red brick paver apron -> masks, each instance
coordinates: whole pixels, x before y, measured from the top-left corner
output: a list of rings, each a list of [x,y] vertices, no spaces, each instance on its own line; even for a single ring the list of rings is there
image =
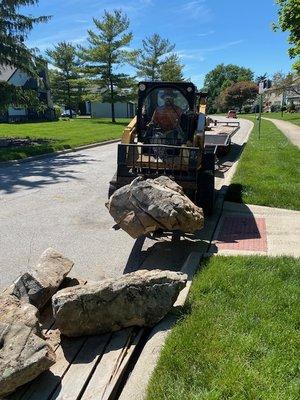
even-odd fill
[[[253,216],[236,216],[225,216],[221,222],[220,230],[217,235],[216,242],[217,247],[221,250],[237,250],[267,252],[267,239],[265,218],[261,217],[254,218]]]

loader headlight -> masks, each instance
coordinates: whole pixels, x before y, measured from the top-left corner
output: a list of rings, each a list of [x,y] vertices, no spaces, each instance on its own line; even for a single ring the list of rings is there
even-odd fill
[[[187,90],[188,92],[192,92],[193,88],[192,87],[188,87]]]
[[[140,90],[143,91],[147,88],[146,87],[145,84],[140,84],[139,87]]]

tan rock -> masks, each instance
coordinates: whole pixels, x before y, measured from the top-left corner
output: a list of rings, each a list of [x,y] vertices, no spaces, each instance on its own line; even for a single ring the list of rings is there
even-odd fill
[[[26,302],[22,302],[13,296],[5,294],[0,296],[0,396],[10,393],[20,386],[34,379],[41,373],[49,368],[55,361],[55,355],[41,334],[38,322],[37,315],[38,311],[36,307]]]
[[[135,238],[148,233],[161,229],[165,231],[170,231],[179,230],[186,233],[193,233],[203,227],[204,219],[202,209],[198,207],[184,194],[182,188],[175,182],[166,176],[162,176],[155,179],[148,179],[136,178],[132,183],[121,188],[114,192],[114,193],[106,204],[107,208],[117,224],[131,236]]]
[[[27,301],[40,309],[50,300],[52,296],[57,290],[66,276],[70,271],[74,264],[73,262],[58,252],[51,248],[49,248],[43,252],[36,267],[32,268],[21,276],[18,279],[14,284],[12,290],[12,294],[19,298]]]
[[[56,324],[63,334],[69,336],[76,336],[96,334],[115,331],[130,326],[152,326],[162,319],[169,311],[176,299],[181,289],[185,286],[187,276],[179,272],[155,270],[140,270],[129,274],[125,274],[118,279],[108,279],[95,283],[91,283],[61,290],[54,295],[52,301],[54,314],[56,318]]]

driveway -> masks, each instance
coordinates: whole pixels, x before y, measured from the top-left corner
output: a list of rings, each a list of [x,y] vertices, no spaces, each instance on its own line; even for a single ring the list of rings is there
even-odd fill
[[[0,251],[0,289],[8,285],[31,265],[35,264],[43,251],[51,246],[76,262],[71,274],[94,280],[99,279],[104,273],[110,276],[117,276],[142,266],[148,268],[158,267],[174,269],[180,267],[190,250],[202,243],[183,240],[175,246],[169,239],[158,242],[150,240],[133,240],[123,230],[116,231],[112,229],[114,222],[105,207],[109,180],[115,172],[117,144],[110,144],[76,152],[23,163],[7,167],[0,167]],[[240,149],[251,125],[250,121],[241,121],[241,128],[234,141],[238,142],[235,150]],[[219,189],[234,161],[230,155],[224,163],[224,171],[219,173],[217,180]],[[204,230],[201,235],[201,240],[211,240]]]

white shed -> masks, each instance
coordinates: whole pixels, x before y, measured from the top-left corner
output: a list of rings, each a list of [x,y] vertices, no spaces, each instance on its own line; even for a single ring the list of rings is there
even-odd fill
[[[135,115],[136,111],[136,107],[134,103],[132,102],[120,103],[122,102],[119,102],[115,103],[115,117],[118,118],[133,118]],[[91,117],[94,118],[111,118],[111,103],[91,102]]]

